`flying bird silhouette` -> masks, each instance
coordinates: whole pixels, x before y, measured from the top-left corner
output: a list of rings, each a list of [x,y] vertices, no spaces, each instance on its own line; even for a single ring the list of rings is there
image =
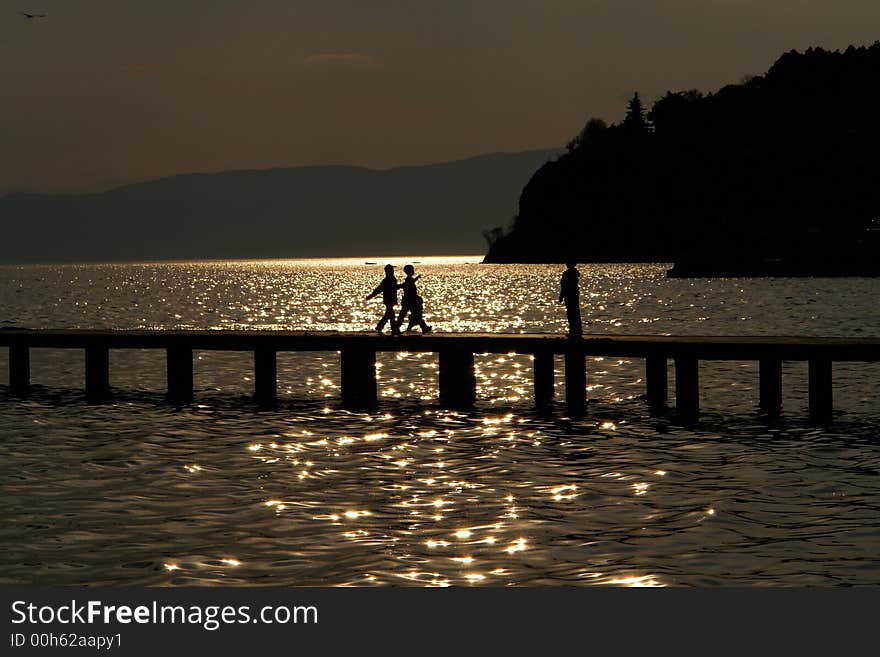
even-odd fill
[[[19,13],[29,19],[39,18],[43,18],[47,17],[47,14],[30,14],[25,12],[21,12]]]

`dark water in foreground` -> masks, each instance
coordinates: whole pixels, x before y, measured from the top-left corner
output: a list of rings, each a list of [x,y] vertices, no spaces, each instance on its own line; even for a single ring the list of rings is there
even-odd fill
[[[31,355],[36,392],[24,402],[0,396],[0,583],[64,584],[471,585],[602,584],[621,585],[820,585],[880,583],[880,453],[877,365],[844,364],[835,367],[835,424],[823,430],[806,424],[806,367],[796,363],[785,365],[785,414],[772,424],[755,414],[756,370],[754,363],[703,364],[701,371],[703,415],[697,427],[682,427],[669,415],[652,416],[642,401],[641,361],[589,360],[590,416],[569,422],[560,407],[547,419],[531,411],[531,360],[520,356],[478,356],[478,407],[468,415],[440,410],[436,402],[436,358],[430,354],[380,354],[380,411],[370,415],[339,411],[337,354],[279,355],[280,408],[259,413],[249,399],[251,355],[204,352],[196,362],[197,404],[180,410],[163,403],[164,363],[162,352],[113,352],[110,371],[117,394],[112,404],[87,405],[82,394],[82,354],[41,350]],[[361,299],[378,281],[380,268],[358,260],[0,268],[0,319],[6,327],[236,327],[361,330],[376,322],[378,307]],[[589,333],[878,335],[880,281],[869,279],[666,280],[661,266],[583,266],[583,305]],[[420,259],[427,318],[438,330],[561,331],[563,314],[555,303],[558,267],[463,265],[475,259]]]

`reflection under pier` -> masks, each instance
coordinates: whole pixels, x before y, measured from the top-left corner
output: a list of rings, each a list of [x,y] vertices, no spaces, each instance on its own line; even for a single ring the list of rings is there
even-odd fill
[[[710,360],[758,361],[759,365],[759,409],[768,414],[778,413],[782,403],[782,361],[805,361],[809,363],[809,408],[811,420],[822,424],[830,420],[832,409],[832,363],[843,361],[880,362],[880,338],[719,337],[624,335],[588,335],[576,340],[552,334],[433,333],[428,335],[385,336],[372,333],[347,332],[187,330],[0,330],[0,346],[9,348],[9,391],[15,395],[27,394],[30,383],[30,350],[35,348],[80,349],[85,351],[85,387],[88,400],[105,399],[110,393],[109,350],[114,349],[161,349],[166,351],[168,396],[172,403],[185,404],[193,400],[193,350],[249,351],[254,353],[255,397],[260,404],[272,405],[277,395],[276,353],[280,352],[323,351],[340,353],[342,405],[353,410],[365,410],[377,406],[376,353],[381,352],[433,352],[439,354],[439,389],[441,406],[467,410],[476,402],[475,354],[510,353],[532,355],[536,405],[548,406],[554,397],[555,355],[564,356],[566,389],[565,404],[569,416],[582,416],[586,411],[586,358],[590,356],[638,358],[645,360],[646,402],[655,406],[667,404],[668,361],[674,362],[676,411],[683,416],[695,416],[699,411],[699,362]]]

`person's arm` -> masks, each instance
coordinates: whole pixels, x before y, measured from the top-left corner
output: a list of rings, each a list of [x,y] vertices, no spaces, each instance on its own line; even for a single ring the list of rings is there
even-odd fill
[[[380,282],[380,285],[375,288],[372,292],[372,293],[367,296],[366,299],[369,300],[376,296],[380,293],[382,288],[382,284]]]
[[[558,303],[562,303],[564,299],[565,293],[565,277],[563,276],[560,282],[560,293],[558,301]]]

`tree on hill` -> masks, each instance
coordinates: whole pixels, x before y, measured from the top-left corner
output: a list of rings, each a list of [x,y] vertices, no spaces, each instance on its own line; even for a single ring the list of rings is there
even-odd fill
[[[637,91],[628,103],[626,115],[620,126],[627,132],[633,134],[640,134],[649,131],[649,123],[646,117],[646,112]]]
[[[589,119],[582,130],[566,145],[569,152],[576,150],[582,147],[588,142],[607,130],[608,126],[605,121],[600,118],[593,117]]]

